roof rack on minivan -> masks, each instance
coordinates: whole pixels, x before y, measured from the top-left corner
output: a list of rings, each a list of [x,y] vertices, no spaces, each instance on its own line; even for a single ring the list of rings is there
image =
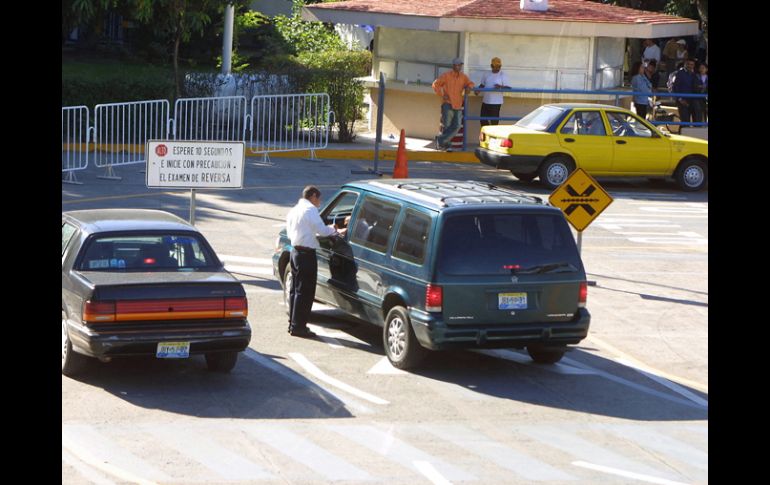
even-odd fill
[[[471,180],[448,182],[411,181],[395,184],[372,182],[372,185],[377,185],[391,189],[407,191],[410,196],[432,202],[444,207],[457,204],[478,203],[522,203],[525,199],[532,202],[542,204],[543,200],[539,197],[497,186],[490,183]],[[457,194],[448,194],[447,191],[457,190],[462,192]]]

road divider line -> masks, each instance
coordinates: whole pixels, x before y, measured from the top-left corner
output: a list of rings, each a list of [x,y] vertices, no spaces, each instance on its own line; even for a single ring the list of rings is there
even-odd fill
[[[425,476],[431,482],[436,485],[451,485],[451,482],[441,475],[430,462],[419,460],[414,460],[413,464],[417,470]]]
[[[633,363],[625,359],[617,358],[615,361],[621,364],[629,367],[664,386],[692,401],[704,407],[708,407],[708,401],[696,395],[680,385],[676,384],[665,378],[656,375],[640,368]]]
[[[691,380],[668,373],[652,367],[646,364],[597,337],[589,334],[585,341],[590,342],[614,355],[613,360],[622,359],[631,364],[631,367],[645,370],[645,371],[667,379],[674,382],[690,387],[708,394],[708,386]]]
[[[600,465],[598,465],[582,461],[573,461],[572,465],[605,473],[646,482],[662,485],[689,485],[689,484],[651,476],[627,471]]]
[[[389,404],[389,401],[383,399],[349,385],[341,381],[326,374],[301,354],[297,353],[289,353],[289,356],[296,362],[306,371],[320,380],[337,388],[355,396],[366,400],[375,404],[384,405]]]
[[[321,387],[290,369],[281,365],[270,359],[263,356],[251,348],[247,348],[244,352],[245,356],[260,365],[303,387],[309,388],[315,392],[318,397],[328,403],[329,401],[327,397],[324,393],[329,395],[341,402],[347,407],[354,409],[359,412],[368,414],[373,412],[370,408],[332,390]]]
[[[343,348],[344,346],[335,338],[329,335],[323,328],[316,325],[307,324],[308,329],[309,328],[319,336],[320,340],[324,341],[328,345],[333,348]]]

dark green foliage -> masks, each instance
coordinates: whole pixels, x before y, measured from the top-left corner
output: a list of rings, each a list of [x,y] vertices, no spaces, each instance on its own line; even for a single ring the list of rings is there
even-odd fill
[[[62,106],[71,106],[84,105],[92,109],[98,104],[118,102],[163,99],[172,99],[174,94],[174,84],[172,79],[145,78],[141,79],[102,79],[98,80],[78,79],[62,79]]]

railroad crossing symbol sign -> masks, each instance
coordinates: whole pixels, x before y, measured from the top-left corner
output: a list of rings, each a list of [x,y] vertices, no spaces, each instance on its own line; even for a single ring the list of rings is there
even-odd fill
[[[550,195],[549,202],[563,211],[568,221],[578,231],[583,231],[605,209],[613,202],[612,197],[589,175],[583,169],[578,168],[569,176],[567,180]]]

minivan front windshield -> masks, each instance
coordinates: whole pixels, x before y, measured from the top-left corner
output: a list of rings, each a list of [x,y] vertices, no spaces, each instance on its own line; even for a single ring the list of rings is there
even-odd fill
[[[443,225],[439,255],[439,271],[444,274],[455,275],[532,274],[581,271],[583,267],[571,232],[563,216],[557,214],[516,212],[510,213],[463,214],[448,217]]]

